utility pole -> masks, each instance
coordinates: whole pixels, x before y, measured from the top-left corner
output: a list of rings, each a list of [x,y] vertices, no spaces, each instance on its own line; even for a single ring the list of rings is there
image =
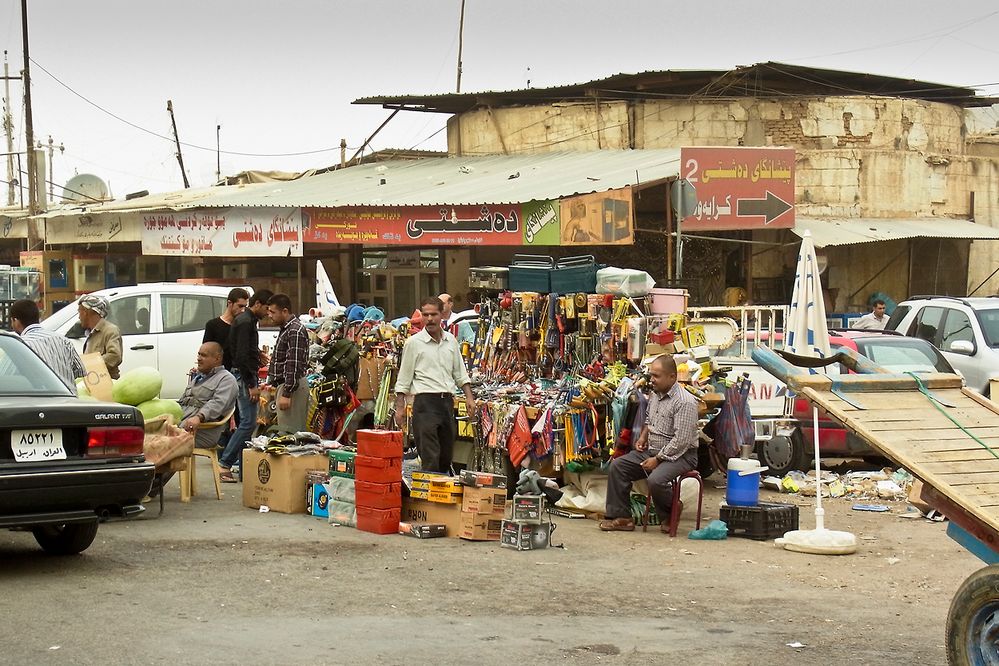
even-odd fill
[[[54,158],[54,150],[58,147],[60,154],[64,154],[64,146],[61,141],[58,146],[56,146],[51,135],[49,135],[47,145],[49,160],[49,176],[48,180],[49,188],[49,199],[54,202],[54,170],[53,166]],[[39,140],[36,147],[40,149],[44,149],[47,147]]]
[[[220,135],[221,125],[217,123],[217,161],[216,182],[221,181],[220,154]]]
[[[346,166],[346,156],[347,142],[345,138],[342,138],[340,144],[340,167],[343,168]]]
[[[23,59],[22,81],[25,110],[25,142],[27,153],[29,188],[29,205],[28,209],[29,215],[34,216],[39,212],[38,201],[39,191],[36,170],[36,156],[34,150],[34,145],[29,64],[28,24],[27,15],[27,0],[21,0]],[[33,240],[28,238],[29,250]],[[28,228],[34,228],[30,224]]]
[[[179,139],[173,110],[172,101],[168,100],[167,105],[167,109],[170,115],[171,122],[177,151],[177,156],[182,176],[185,189],[190,188],[190,185],[185,171]]]
[[[465,0],[461,0],[460,9],[458,44],[457,63],[456,93],[460,93],[461,86],[462,64],[463,38],[463,26],[465,10]]]
[[[20,180],[20,175],[15,169],[15,161],[13,137],[14,137],[10,97],[10,80],[15,79],[20,80],[20,77],[10,77],[9,72],[8,53],[4,49],[4,103],[2,125],[6,136],[7,156],[7,173],[8,189],[7,206],[13,206],[15,202],[15,192],[17,184]]]

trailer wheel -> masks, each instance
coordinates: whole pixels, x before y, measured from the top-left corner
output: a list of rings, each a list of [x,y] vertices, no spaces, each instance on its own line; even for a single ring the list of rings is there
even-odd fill
[[[767,441],[762,441],[757,444],[757,457],[761,465],[769,467],[768,474],[781,477],[793,470],[803,471],[807,469],[811,459],[810,450],[806,447],[800,429],[795,429],[790,436],[775,436]]]
[[[999,565],[991,565],[974,573],[963,582],[952,601],[949,612],[946,633],[948,663],[955,666],[999,665]]]

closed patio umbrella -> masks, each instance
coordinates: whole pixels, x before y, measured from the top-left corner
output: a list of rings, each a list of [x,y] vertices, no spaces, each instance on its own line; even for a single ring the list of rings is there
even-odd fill
[[[800,356],[825,357],[830,356],[830,350],[819,268],[811,235],[806,230],[799,251],[788,320],[785,324],[785,349]],[[777,543],[789,550],[822,554],[847,554],[855,552],[857,547],[856,537],[850,533],[825,529],[821,494],[818,413],[817,407],[813,405],[813,437],[816,478],[816,528],[812,530],[796,530],[785,534]]]

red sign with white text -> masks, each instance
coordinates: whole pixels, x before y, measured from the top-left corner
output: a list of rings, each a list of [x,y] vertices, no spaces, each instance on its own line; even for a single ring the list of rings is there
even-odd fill
[[[682,232],[693,233],[700,230],[730,230],[776,228],[792,228],[794,224],[794,177],[795,149],[779,148],[683,147],[681,151],[681,176],[693,184],[697,195],[697,206],[682,221]]]
[[[520,204],[502,205],[357,207],[325,209],[303,209],[304,241],[312,243],[328,243],[406,245],[524,245],[524,233],[522,221],[522,208]]]

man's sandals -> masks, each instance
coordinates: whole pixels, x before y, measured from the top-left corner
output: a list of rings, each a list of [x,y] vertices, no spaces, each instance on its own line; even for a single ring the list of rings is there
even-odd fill
[[[238,481],[234,475],[231,470],[224,469],[220,471],[219,478],[222,483],[237,483]]]
[[[599,528],[603,531],[635,531],[635,524],[633,520],[629,518],[616,518],[599,522]]]

